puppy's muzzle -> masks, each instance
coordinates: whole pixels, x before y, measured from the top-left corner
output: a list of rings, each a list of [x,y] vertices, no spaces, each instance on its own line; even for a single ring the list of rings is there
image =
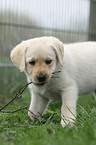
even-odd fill
[[[37,85],[41,84],[39,85],[44,85],[46,83],[47,77],[45,74],[41,74],[36,76],[37,77],[37,81],[40,83]]]

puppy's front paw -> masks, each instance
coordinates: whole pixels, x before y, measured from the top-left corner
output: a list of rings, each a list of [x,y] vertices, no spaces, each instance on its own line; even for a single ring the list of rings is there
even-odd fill
[[[68,124],[62,119],[61,120],[61,124],[63,128]]]
[[[33,122],[34,120],[35,119],[39,119],[39,116],[41,116],[37,113],[33,113],[33,112],[29,110],[28,112],[28,116],[30,116],[30,118]]]
[[[30,116],[30,118],[33,122],[34,120],[34,116],[29,110],[28,112],[28,116]]]
[[[63,128],[69,124],[71,125],[71,127],[75,126],[74,121],[72,120],[64,121],[66,120],[61,119],[61,124]]]

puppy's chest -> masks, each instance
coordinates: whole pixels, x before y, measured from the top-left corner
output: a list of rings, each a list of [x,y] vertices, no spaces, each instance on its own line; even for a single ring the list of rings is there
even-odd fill
[[[50,90],[45,92],[45,97],[47,97],[49,99],[54,100],[58,100],[56,101],[61,100],[61,96],[59,91]]]
[[[59,86],[56,84],[53,85],[52,81],[50,84],[46,85],[46,87],[43,92],[40,92],[44,94],[40,94],[47,98],[53,100],[57,100],[57,101],[61,99],[60,90]],[[54,81],[54,83],[55,83],[55,82]]]

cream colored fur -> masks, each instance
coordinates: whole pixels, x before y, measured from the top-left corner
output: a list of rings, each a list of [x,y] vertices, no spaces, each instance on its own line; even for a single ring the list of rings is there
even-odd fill
[[[25,70],[26,77],[27,75],[28,82],[33,81],[35,84],[30,85],[31,97],[31,101],[29,110],[33,112],[36,116],[39,116],[39,113],[43,114],[47,108],[48,104],[51,100],[58,100],[62,99],[61,116],[61,124],[63,127],[70,122],[71,122],[75,119],[76,113],[76,102],[78,98],[79,95],[82,95],[93,92],[96,97],[96,91],[95,93],[96,87],[96,42],[83,42],[85,43],[64,44],[56,38],[52,37],[39,37],[41,38],[36,38],[24,41],[18,45],[12,50],[11,54],[11,58],[14,64],[19,68],[21,72]],[[47,78],[45,84],[41,86],[35,85],[38,84],[38,80],[35,78],[40,74],[46,74]],[[46,64],[46,59],[51,59],[52,63],[49,65]],[[35,60],[35,64],[33,67],[29,62],[33,60]],[[28,115],[33,119],[32,113],[28,112]],[[58,72],[56,71],[62,71],[55,74],[54,73],[54,72]],[[58,74],[59,78],[55,77],[57,76]]]

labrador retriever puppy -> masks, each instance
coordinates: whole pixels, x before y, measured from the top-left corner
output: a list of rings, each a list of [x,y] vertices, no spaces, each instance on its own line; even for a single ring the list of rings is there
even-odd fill
[[[96,42],[88,42],[69,44],[64,44],[58,39],[54,37],[39,37],[41,38],[36,38],[28,40],[22,42],[14,48],[11,52],[11,58],[15,66],[22,72],[24,71],[27,77],[29,83],[31,81],[34,83],[30,85],[31,97],[31,101],[28,114],[32,120],[34,118],[31,112],[32,112],[37,116],[44,113],[48,105],[51,100],[62,100],[61,115],[61,124],[63,127],[70,122],[72,124],[74,123],[74,119],[76,119],[76,102],[78,98],[79,95],[83,95],[89,93],[94,92],[94,96],[96,96],[95,89],[96,91]]]

